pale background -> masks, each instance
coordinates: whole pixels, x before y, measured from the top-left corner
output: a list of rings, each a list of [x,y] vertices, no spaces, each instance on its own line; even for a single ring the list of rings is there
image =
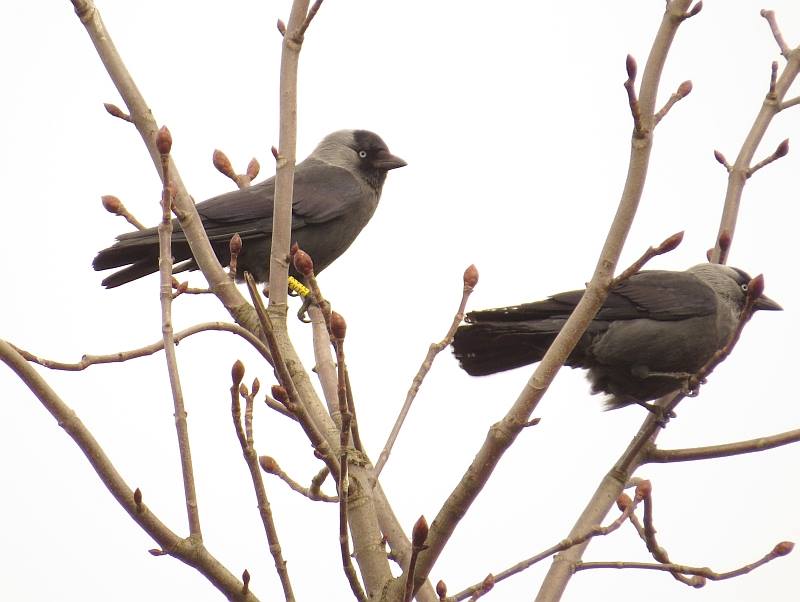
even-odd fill
[[[378,213],[347,254],[319,278],[323,291],[348,321],[348,359],[365,444],[375,460],[428,345],[443,335],[458,304],[463,269],[474,261],[482,275],[470,307],[504,306],[580,286],[589,278],[621,191],[627,167],[631,120],[623,88],[625,55],[631,52],[643,66],[664,7],[662,0],[564,3],[327,0],[309,31],[300,63],[298,157],[303,157],[330,130],[372,128],[410,165],[389,175]],[[158,220],[160,183],[134,127],[105,114],[102,102],[121,103],[69,1],[15,2],[0,21],[0,132],[2,299],[0,336],[43,356],[66,361],[137,347],[160,339],[157,277],[107,292],[89,264],[128,224],[102,211],[99,195],[116,194],[147,224]],[[194,571],[169,557],[151,558],[153,543],[115,503],[74,444],[4,365],[0,370],[0,600],[219,600],[222,596]],[[277,94],[280,41],[274,21],[288,18],[289,2],[97,1],[113,39],[156,116],[174,134],[173,156],[192,195],[199,200],[233,188],[209,163],[214,147],[227,152],[239,171],[256,155],[266,178],[274,172],[269,147],[277,142]],[[621,263],[625,264],[675,231],[686,230],[684,244],[651,266],[679,270],[702,261],[716,234],[727,175],[711,154],[716,147],[733,161],[766,93],[771,61],[782,58],[759,9],[774,8],[789,46],[800,44],[800,5],[790,0],[770,4],[708,1],[699,16],[681,26],[662,80],[661,102],[686,78],[695,90],[669,114],[657,131],[648,184]],[[800,418],[795,373],[800,314],[797,262],[800,105],[777,117],[756,157],[768,155],[784,137],[793,139],[790,154],[748,181],[730,262],[753,273],[765,272],[767,291],[786,311],[755,316],[731,359],[716,371],[698,399],[687,399],[659,441],[665,447],[709,445],[797,428]],[[536,412],[543,422],[520,435],[431,573],[455,592],[560,540],[644,417],[640,408],[604,413],[579,371],[564,370]],[[800,540],[799,445],[758,454],[704,463],[644,467],[637,475],[653,479],[658,535],[674,561],[728,570],[758,559],[780,540]],[[234,336],[215,333],[196,336],[179,347],[206,545],[234,574],[249,569],[253,590],[264,600],[282,598],[230,417],[230,365],[239,357],[264,386],[273,383],[269,369]],[[478,449],[490,424],[502,416],[532,371],[524,369],[483,379],[468,378],[445,351],[426,380],[381,481],[404,525],[434,516]],[[143,489],[145,503],[177,532],[187,530],[166,369],[159,355],[129,363],[44,375],[95,434],[130,485]],[[796,601],[800,556],[797,552],[739,579],[691,590],[661,572],[586,571],[574,577],[563,600],[570,602],[635,596],[652,601]],[[268,478],[268,489],[298,600],[351,600],[340,566],[335,506],[310,503]],[[298,427],[280,416],[261,410],[256,417],[257,446],[306,484],[319,466]],[[590,546],[586,560],[650,560],[631,527]],[[215,298],[188,297],[174,305],[175,327],[229,318]],[[531,600],[549,563],[498,585],[486,600]],[[310,358],[309,328],[293,323],[304,357]]]

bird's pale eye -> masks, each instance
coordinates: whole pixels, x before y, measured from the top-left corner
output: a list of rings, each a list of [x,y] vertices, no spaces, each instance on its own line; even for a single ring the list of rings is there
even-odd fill
[[[364,150],[360,150],[358,153],[358,155],[361,159],[365,159],[366,158],[368,153]]]
[[[748,285],[747,283],[743,283],[742,285],[741,283],[741,288],[743,292],[747,292],[748,290]]]

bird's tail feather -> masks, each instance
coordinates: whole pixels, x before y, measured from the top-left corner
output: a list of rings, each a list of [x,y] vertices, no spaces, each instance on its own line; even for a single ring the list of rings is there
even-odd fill
[[[453,342],[454,354],[463,369],[470,375],[481,376],[512,369],[540,361],[557,334],[559,329],[548,329],[544,330],[534,327],[529,323],[497,322],[482,322],[480,323],[463,325],[457,330]]]

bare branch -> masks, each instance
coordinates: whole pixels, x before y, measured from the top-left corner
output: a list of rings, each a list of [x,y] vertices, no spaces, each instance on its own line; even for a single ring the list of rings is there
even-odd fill
[[[376,482],[389,456],[412,404],[425,377],[431,368],[436,355],[451,343],[458,326],[463,319],[467,302],[478,281],[478,271],[474,265],[470,265],[465,271],[463,277],[463,291],[459,307],[445,336],[440,342],[431,344],[427,354],[414,378],[398,417],[379,457],[374,470],[374,478]]]
[[[760,15],[767,20],[773,35],[783,57],[788,60],[791,50],[784,39],[777,23],[774,11],[770,10],[765,10],[761,9]]]
[[[654,116],[654,121],[656,126],[662,120],[673,106],[679,101],[691,93],[692,87],[692,81],[687,80],[681,83],[676,92],[671,95],[669,100],[665,104]]]
[[[254,383],[253,392],[248,391],[246,386],[241,382],[244,376],[245,368],[241,360],[236,360],[231,370],[232,384],[230,389],[231,401],[231,412],[235,430],[244,458],[249,470],[255,493],[259,512],[279,579],[281,583],[286,601],[293,602],[294,596],[290,579],[279,541],[270,505],[259,468],[259,461],[253,445],[252,426],[252,414],[253,398],[258,393],[257,379]],[[239,400],[240,395],[246,400],[246,410],[245,427],[242,426],[241,411]]]
[[[757,561],[728,572],[718,573],[707,567],[695,567],[677,564],[659,564],[635,562],[593,562],[579,563],[574,567],[574,571],[603,568],[626,569],[641,569],[665,571],[687,575],[695,575],[701,580],[687,580],[692,587],[702,587],[705,583],[705,579],[717,581],[733,578],[746,574],[777,558],[787,555],[792,551],[794,544],[790,542],[779,542],[773,550]]]
[[[46,359],[14,346],[15,350],[27,360],[50,369],[69,371],[81,371],[92,365],[123,362],[132,359],[148,356],[163,349],[164,345],[163,339],[149,345],[131,350],[103,355],[84,355],[79,362],[69,363]],[[237,324],[221,322],[208,322],[196,325],[174,334],[173,340],[177,343],[197,333],[211,331],[229,332],[237,335],[248,341],[271,365],[272,359],[266,346],[251,333]]]
[[[783,433],[725,444],[693,448],[675,449],[663,449],[651,448],[643,461],[647,463],[659,463],[678,462],[713,459],[762,451],[794,443],[800,442],[800,429],[795,429]]]
[[[283,471],[275,459],[270,456],[260,456],[258,460],[262,470],[279,478],[287,484],[291,489],[313,501],[320,501],[334,503],[339,501],[338,496],[332,496],[321,494],[318,487],[314,488],[314,482],[312,479],[312,487],[305,488]]]
[[[789,108],[800,104],[800,95],[787,101],[781,102],[779,106],[779,112]]]
[[[26,359],[4,340],[0,339],[0,359],[14,371],[82,451],[104,485],[128,514],[161,548],[154,553],[159,555],[168,554],[194,567],[228,598],[257,602],[257,598],[250,593],[244,596],[240,595],[242,583],[208,552],[199,540],[192,538],[183,539],[168,528],[141,500],[137,504],[135,493],[125,482],[99,444],[73,410],[69,408]]]

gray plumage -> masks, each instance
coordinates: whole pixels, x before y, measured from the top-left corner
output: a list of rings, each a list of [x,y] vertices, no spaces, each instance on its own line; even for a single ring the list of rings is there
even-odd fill
[[[315,273],[321,272],[348,248],[372,216],[377,206],[388,170],[407,165],[402,159],[391,154],[380,136],[365,130],[341,130],[326,136],[311,154],[295,168],[292,214],[292,239],[313,258]],[[197,209],[214,251],[223,266],[230,262],[229,241],[236,232],[242,237],[243,246],[238,261],[237,279],[242,280],[244,271],[249,271],[258,282],[266,282],[269,276],[268,258],[270,249],[274,203],[274,177],[249,187],[220,195],[197,204]],[[104,279],[102,284],[110,289],[158,271],[158,237],[156,227],[120,235],[114,245],[99,252],[92,263],[95,271],[127,266]],[[172,253],[176,264],[174,272],[198,269],[177,219],[173,221]],[[291,267],[290,274],[300,277]]]
[[[587,369],[593,393],[602,392],[611,395],[606,401],[608,409],[650,401],[682,387],[689,375],[695,373],[719,349],[725,345],[738,323],[746,298],[746,289],[751,277],[739,269],[715,264],[700,264],[683,272],[663,271],[641,271],[612,289],[603,305],[566,361],[569,367]],[[466,316],[467,325],[459,326],[453,342],[454,353],[462,368],[472,375],[486,375],[526,365],[540,360],[581,298],[583,290],[557,294],[545,300],[511,307],[471,312]],[[755,303],[755,309],[780,310],[780,306],[763,294]]]

